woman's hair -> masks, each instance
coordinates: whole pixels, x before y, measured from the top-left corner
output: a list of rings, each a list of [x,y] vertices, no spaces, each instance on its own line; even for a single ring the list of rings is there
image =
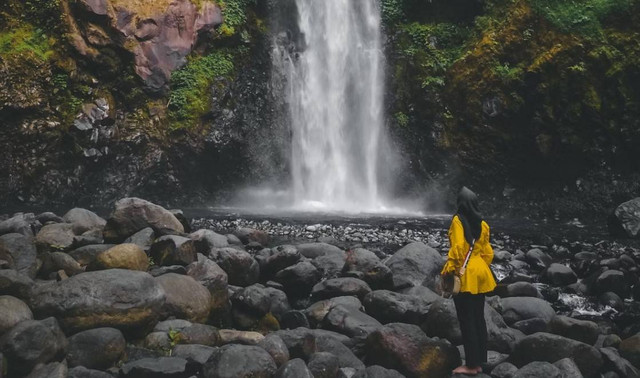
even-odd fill
[[[457,202],[457,210],[456,214],[460,220],[463,226],[464,234],[466,241],[471,244],[480,237],[481,232],[482,214],[479,212],[477,195],[472,191],[466,187],[463,186],[458,195]]]

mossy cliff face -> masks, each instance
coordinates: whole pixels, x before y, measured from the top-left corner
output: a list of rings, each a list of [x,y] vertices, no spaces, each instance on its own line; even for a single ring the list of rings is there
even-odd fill
[[[145,195],[160,201],[201,202],[228,182],[243,179],[242,161],[246,161],[242,147],[245,136],[239,124],[247,103],[256,103],[253,94],[242,92],[252,88],[246,73],[267,72],[268,58],[265,16],[254,0],[196,1],[40,0],[18,1],[11,0],[0,5],[0,145],[4,152],[0,160],[0,198],[6,207],[58,203],[106,204],[127,194]]]
[[[638,186],[635,182],[640,166],[640,61],[640,18],[640,3],[633,0],[586,0],[564,1],[536,0],[491,0],[464,5],[459,2],[435,1],[426,6],[412,0],[383,0],[383,7],[389,38],[388,46],[391,76],[389,106],[395,133],[404,143],[414,171],[419,177],[430,177],[443,182],[473,184],[490,192],[510,194],[514,189],[531,188],[553,194],[554,202],[564,195],[581,199],[566,206],[591,210],[612,205],[627,195],[637,194]]]

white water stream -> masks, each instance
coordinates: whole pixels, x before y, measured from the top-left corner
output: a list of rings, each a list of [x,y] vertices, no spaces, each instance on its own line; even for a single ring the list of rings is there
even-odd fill
[[[296,0],[299,27],[304,40],[304,50],[294,56],[286,52],[278,64],[286,79],[286,92],[292,136],[291,155],[291,192],[295,209],[306,211],[335,211],[353,213],[371,213],[398,212],[384,198],[388,187],[391,168],[387,165],[392,155],[384,128],[383,98],[384,92],[384,73],[379,4],[377,0]]]

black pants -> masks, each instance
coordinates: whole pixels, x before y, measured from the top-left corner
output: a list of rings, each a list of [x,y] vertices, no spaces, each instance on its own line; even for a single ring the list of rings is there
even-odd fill
[[[467,367],[478,367],[483,363],[487,362],[487,332],[484,313],[485,294],[460,293],[454,297],[454,301],[463,339],[466,363]]]

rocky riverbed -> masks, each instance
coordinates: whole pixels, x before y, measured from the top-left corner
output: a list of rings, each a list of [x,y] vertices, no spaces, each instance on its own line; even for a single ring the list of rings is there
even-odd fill
[[[138,198],[124,198],[105,219],[88,210],[75,208],[60,216],[53,213],[20,213],[0,218],[0,326],[0,371],[10,377],[445,377],[465,359],[453,302],[436,294],[434,283],[448,249],[447,217],[427,219],[340,219],[321,217],[305,220],[228,214],[215,216],[167,209]],[[610,238],[574,222],[563,228],[548,226],[522,232],[496,221],[492,238],[495,253],[494,268],[501,282],[485,306],[490,352],[482,377],[639,377],[640,362],[640,286],[638,282],[640,251],[637,241]]]

